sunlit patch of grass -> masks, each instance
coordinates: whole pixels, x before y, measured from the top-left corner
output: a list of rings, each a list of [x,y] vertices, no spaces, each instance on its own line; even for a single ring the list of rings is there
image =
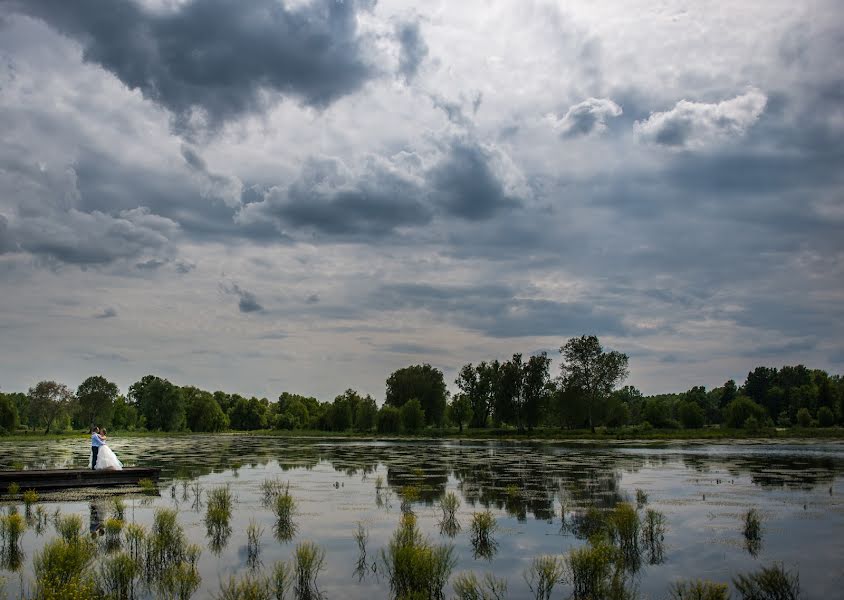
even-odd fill
[[[669,594],[669,600],[729,600],[730,596],[728,585],[702,580],[677,582],[670,587]]]
[[[263,534],[263,528],[252,518],[247,528],[247,563],[251,570],[257,569],[261,564],[260,558],[261,546],[261,538]]]
[[[36,598],[43,599],[89,598],[96,596],[95,584],[90,572],[90,567],[94,558],[96,546],[94,542],[86,538],[79,537],[74,541],[70,542],[64,539],[53,540],[44,545],[41,551],[35,554],[33,561],[33,569],[36,581]]]
[[[800,598],[799,574],[786,571],[782,564],[776,564],[770,567],[764,567],[757,571],[750,573],[736,576],[732,581],[742,600],[796,600]]]
[[[471,541],[475,557],[481,557],[489,560],[493,557],[497,550],[497,543],[494,539],[493,535],[497,528],[497,522],[495,518],[489,510],[477,513],[474,512],[470,528],[471,530]]]
[[[110,518],[105,521],[105,545],[107,551],[113,551],[119,549],[121,545],[121,536],[125,522],[119,519]]]
[[[276,495],[272,508],[276,518],[274,526],[274,534],[279,541],[287,541],[291,539],[295,536],[296,528],[293,518],[296,512],[296,502],[289,490],[289,482],[283,486],[281,492]]]
[[[317,585],[317,577],[324,567],[325,551],[314,543],[306,540],[297,546],[294,555],[294,592],[298,600],[316,600],[322,598]]]
[[[756,509],[751,509],[745,514],[744,521],[744,526],[743,533],[745,541],[745,547],[752,556],[756,556],[761,548],[762,528],[760,515]]]
[[[524,571],[523,576],[536,600],[550,600],[552,592],[555,586],[562,581],[565,573],[564,562],[559,557],[550,555],[536,557],[533,559],[529,568]]]
[[[465,572],[457,574],[453,581],[453,587],[455,595],[455,600],[503,600],[506,598],[507,586],[507,580],[497,578],[489,573],[485,574],[483,581],[479,580],[475,573],[471,572]]]
[[[132,557],[125,553],[119,553],[102,560],[97,575],[97,585],[99,592],[99,597],[105,597],[116,600],[128,600],[135,597],[135,581],[141,572],[140,565]]]
[[[398,598],[421,598],[440,599],[444,598],[444,588],[456,561],[453,555],[453,546],[432,546],[419,531],[414,513],[402,513],[399,525],[386,549],[381,551],[381,561],[388,576],[393,597]]]
[[[658,511],[649,508],[646,512],[642,525],[642,540],[648,555],[648,560],[649,564],[661,564],[664,559],[664,547],[663,543],[666,526],[666,518],[664,514]]]

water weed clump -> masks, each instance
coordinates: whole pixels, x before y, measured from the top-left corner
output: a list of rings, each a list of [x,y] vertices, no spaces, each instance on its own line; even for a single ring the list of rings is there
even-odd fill
[[[289,484],[285,484],[276,478],[274,479],[268,479],[263,481],[260,486],[262,494],[262,504],[266,507],[270,507],[274,502],[277,496],[285,492],[289,486]]]
[[[762,532],[760,515],[756,509],[751,509],[745,514],[744,521],[744,526],[743,533],[745,541],[745,546],[749,553],[755,557],[761,548],[761,542]]]
[[[252,518],[247,528],[247,563],[251,570],[256,570],[261,564],[260,558],[261,544],[261,539],[264,529]]]
[[[90,572],[96,549],[95,542],[86,538],[79,537],[73,541],[62,539],[56,539],[49,542],[34,556],[33,569],[36,580],[36,597],[40,599],[55,599],[95,597],[95,584]]]
[[[171,509],[159,508],[155,510],[152,527],[144,542],[144,574],[147,584],[151,585],[163,579],[171,567],[175,567],[186,559],[188,548],[186,544],[184,531],[177,521],[177,512]],[[183,573],[169,574],[172,583],[176,583],[174,578],[187,574]]]
[[[33,525],[35,533],[39,536],[43,534],[47,527],[49,516],[45,508],[41,505],[37,506],[35,511],[32,525]]]
[[[489,560],[493,557],[497,550],[497,542],[494,540],[493,535],[497,528],[497,522],[495,518],[489,510],[478,513],[474,513],[471,524],[471,541],[473,548],[475,558],[481,557]]]
[[[317,600],[323,598],[317,587],[317,577],[324,567],[325,551],[313,542],[307,541],[299,544],[296,548],[294,555],[294,577],[295,581],[294,592],[297,600]]]
[[[97,587],[100,596],[115,600],[129,600],[135,597],[135,581],[140,573],[140,566],[130,555],[121,552],[103,560],[97,574]]]
[[[70,542],[78,540],[80,538],[82,531],[82,518],[78,515],[73,514],[64,516],[57,515],[55,522],[56,529],[59,534],[65,541]]]
[[[443,590],[456,563],[451,546],[434,546],[422,536],[417,525],[416,516],[408,512],[401,515],[399,525],[386,549],[381,551],[381,561],[390,581],[391,592],[394,598],[409,598],[414,597],[437,599],[445,598]]]
[[[20,541],[26,529],[26,523],[24,518],[19,513],[10,511],[11,514],[0,516],[0,566],[4,569],[12,571],[17,571],[23,565],[24,554],[21,546]]]
[[[523,574],[524,578],[536,600],[550,600],[552,592],[555,586],[562,581],[565,573],[564,563],[559,557],[550,555],[536,557],[533,559],[530,566]]]
[[[456,512],[460,505],[460,502],[457,496],[453,491],[448,491],[440,502],[440,506],[442,513],[442,519],[439,523],[440,529],[440,533],[449,537],[454,537],[460,531],[461,527],[459,522],[456,517]]]
[[[280,561],[275,564],[271,577],[255,574],[247,574],[240,578],[231,575],[227,582],[221,585],[219,593],[215,596],[215,600],[284,600],[290,585],[290,570],[286,563]]]
[[[193,495],[192,506],[193,510],[197,512],[201,511],[202,503],[202,495],[203,489],[199,481],[194,481],[190,488]]]
[[[412,484],[403,486],[399,491],[399,495],[401,499],[401,503],[400,508],[403,513],[412,512],[412,503],[418,500],[421,494],[418,486]]]
[[[580,510],[575,512],[572,517],[569,526],[570,529],[578,539],[589,539],[607,534],[609,526],[606,514],[595,506],[590,506],[585,510]]]
[[[158,495],[158,491],[157,486],[151,479],[147,478],[143,478],[138,481],[138,485],[141,489],[142,493],[151,496]]]
[[[620,556],[626,567],[636,570],[638,566],[640,554],[639,549],[640,525],[639,515],[629,503],[619,503],[608,518],[610,539],[619,548]]]
[[[645,514],[642,526],[642,539],[648,558],[648,563],[653,565],[662,563],[664,559],[664,547],[663,543],[667,520],[664,514],[658,511],[652,509],[648,509]]]
[[[120,496],[116,496],[111,499],[111,513],[114,518],[125,522],[125,512],[126,506],[124,500]]]
[[[735,576],[732,581],[742,600],[796,600],[800,598],[799,574],[792,574],[784,569],[782,564],[776,564],[770,567],[764,567],[757,571],[748,574]]]
[[[485,574],[483,581],[479,580],[476,574],[472,572],[459,573],[454,579],[453,586],[455,596],[455,600],[503,600],[506,598],[507,586],[507,580],[497,578],[489,573]]]
[[[275,535],[279,541],[289,541],[295,534],[296,526],[293,520],[296,510],[296,503],[289,489],[289,482],[283,486],[282,491],[276,496],[272,507],[277,521],[274,525],[274,531]]]
[[[161,574],[156,583],[156,597],[177,600],[189,600],[201,583],[201,578],[197,566],[200,550],[198,546],[192,545],[185,550],[185,558],[167,567]]]
[[[10,482],[7,487],[7,493],[10,497],[15,498],[19,494],[20,490],[20,485],[15,482]]]
[[[232,510],[233,498],[229,486],[209,490],[207,497],[207,507],[205,519],[207,534],[211,539],[209,546],[213,552],[219,553],[225,546],[231,533],[230,521]]]
[[[144,559],[147,533],[146,530],[141,524],[131,523],[125,527],[125,534],[126,550],[131,559],[141,566]]]
[[[119,519],[110,518],[105,521],[105,544],[106,550],[110,552],[119,549],[121,545],[121,536],[125,522]]]
[[[23,493],[22,497],[23,503],[24,501],[26,511],[29,512],[33,504],[37,503],[38,499],[38,493],[33,489],[28,489]]]
[[[356,530],[353,535],[358,547],[358,557],[354,573],[358,576],[358,580],[361,582],[369,571],[369,566],[366,546],[368,539],[368,533],[363,524],[359,522]]]
[[[598,542],[583,547],[572,549],[565,559],[566,577],[573,587],[573,599],[578,600],[585,600],[595,598],[603,598],[608,596],[612,577],[615,554],[613,548],[604,542]]]
[[[669,600],[729,600],[730,596],[728,585],[702,580],[678,582],[670,587],[669,596]]]
[[[637,507],[637,509],[643,508],[648,502],[648,494],[643,490],[638,487],[635,491]]]

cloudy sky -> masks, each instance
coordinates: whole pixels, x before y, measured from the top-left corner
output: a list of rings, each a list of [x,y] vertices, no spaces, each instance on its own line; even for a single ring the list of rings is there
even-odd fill
[[[646,1],[558,2],[544,1],[236,0],[0,0],[0,389],[23,390],[44,378],[75,386],[88,375],[103,374],[124,388],[149,372],[185,384],[275,398],[284,389],[329,399],[349,386],[383,399],[385,378],[396,368],[426,362],[443,369],[449,382],[464,363],[546,350],[559,365],[557,349],[570,337],[590,333],[630,356],[631,383],[648,393],[717,385],[757,366],[801,363],[844,373],[844,13],[839,0]]]

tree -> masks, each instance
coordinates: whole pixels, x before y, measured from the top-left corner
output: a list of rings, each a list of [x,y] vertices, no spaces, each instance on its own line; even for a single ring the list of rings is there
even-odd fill
[[[0,431],[4,433],[9,432],[13,433],[18,428],[18,415],[17,408],[13,399],[7,394],[0,393]]]
[[[402,426],[406,432],[411,433],[415,432],[423,427],[426,422],[424,410],[419,400],[415,398],[412,398],[402,406],[400,410]]]
[[[397,408],[391,406],[383,405],[379,411],[377,417],[377,431],[382,434],[387,433],[398,433],[400,428],[401,419],[400,410]]]
[[[139,415],[136,406],[128,401],[125,396],[119,395],[114,403],[112,419],[112,427],[119,429],[134,429],[138,424]]]
[[[821,427],[829,427],[833,426],[835,418],[834,414],[831,409],[827,406],[822,406],[818,411],[817,416],[818,418],[818,422]]]
[[[561,376],[584,393],[587,401],[587,415],[589,428],[594,432],[593,411],[597,404],[611,393],[617,384],[624,380],[628,374],[628,356],[616,351],[604,352],[596,335],[572,338],[559,350],[563,357],[561,368]]]
[[[235,429],[248,431],[262,429],[267,426],[268,403],[255,397],[248,399],[240,396],[237,401],[230,411],[228,416],[231,428]]]
[[[79,386],[76,393],[79,421],[79,425],[91,428],[93,425],[111,426],[114,410],[114,404],[119,394],[118,386],[102,376],[92,376],[84,380]]]
[[[230,421],[211,393],[191,386],[181,388],[181,392],[186,404],[186,425],[192,432],[218,432],[227,429]]]
[[[695,402],[687,399],[680,402],[678,408],[678,415],[680,422],[685,429],[697,429],[703,427],[704,423],[704,413],[702,408]]]
[[[354,425],[355,430],[363,432],[369,432],[375,427],[378,410],[377,404],[371,396],[368,395],[361,400],[357,407]]]
[[[425,414],[427,425],[441,426],[445,415],[446,401],[446,388],[442,372],[428,364],[411,366],[397,370],[390,375],[386,382],[386,395],[385,404],[398,408],[414,398],[418,400]]]
[[[473,426],[478,427],[484,427],[489,410],[488,403],[488,397],[482,388],[480,377],[480,373],[485,367],[487,363],[482,363],[476,368],[470,363],[463,366],[454,382],[462,392],[459,396],[463,397],[470,407],[473,417]],[[460,425],[462,430],[462,422]]]
[[[538,355],[531,356],[522,369],[522,417],[529,430],[538,425],[547,405],[547,386],[551,361],[544,352]]]
[[[41,381],[28,391],[30,410],[37,423],[45,426],[45,434],[49,432],[56,418],[65,418],[74,400],[73,394],[66,385],[51,381]]]
[[[738,395],[726,408],[726,416],[725,420],[730,428],[740,428],[744,426],[746,420],[751,416],[755,418],[758,423],[763,423],[765,419],[765,409],[761,406],[754,402],[749,397],[742,395]]]
[[[179,431],[184,429],[186,424],[185,403],[179,388],[167,380],[151,375],[147,375],[137,382],[131,385],[129,389],[129,400],[134,403],[143,422],[148,430]]]
[[[472,404],[468,395],[460,393],[455,395],[449,407],[449,412],[452,422],[458,425],[460,434],[462,433],[464,424],[468,422],[472,419]]]
[[[805,428],[811,426],[812,419],[811,414],[807,408],[803,407],[798,410],[796,416],[797,421],[800,426]]]

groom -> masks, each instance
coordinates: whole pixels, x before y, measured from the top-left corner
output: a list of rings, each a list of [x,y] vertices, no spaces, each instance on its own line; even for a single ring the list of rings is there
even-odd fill
[[[100,435],[100,431],[99,427],[94,427],[92,431],[91,440],[91,446],[92,458],[91,467],[93,471],[96,466],[97,461],[97,457],[99,449],[104,443],[102,438]]]

